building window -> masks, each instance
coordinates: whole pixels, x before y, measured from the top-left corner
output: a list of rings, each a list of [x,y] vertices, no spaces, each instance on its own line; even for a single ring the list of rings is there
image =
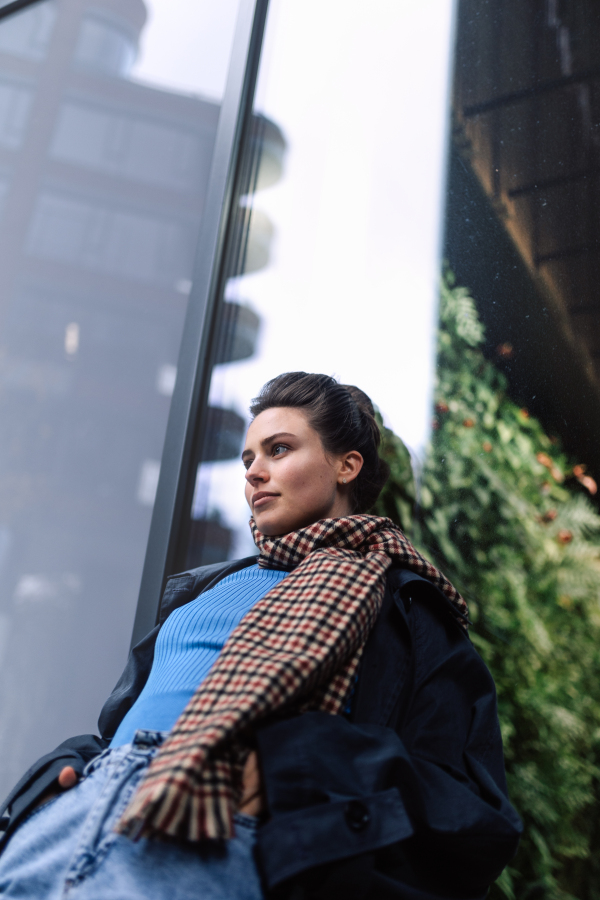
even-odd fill
[[[45,2],[33,6],[3,21],[0,30],[0,52],[35,60],[40,60],[45,57],[52,34],[57,13],[55,2]]]
[[[22,143],[30,112],[33,96],[31,89],[6,81],[0,81],[0,145],[10,149],[17,149]]]
[[[92,15],[86,17],[83,21],[75,54],[75,60],[78,65],[88,67],[104,74],[126,77],[131,69],[137,55],[137,46],[135,40],[125,25],[98,15]]]
[[[188,129],[123,112],[107,111],[78,102],[66,102],[60,112],[50,152],[53,158],[113,174],[118,174],[130,179],[181,190],[197,187],[211,154],[214,130],[207,130],[201,135]],[[214,104],[206,104],[212,113]]]
[[[39,199],[34,216],[28,244],[29,253],[35,256],[120,275],[139,280],[173,285],[180,279],[190,275],[192,262],[193,239],[189,229],[182,223],[114,208],[107,205],[97,205],[46,191]]]

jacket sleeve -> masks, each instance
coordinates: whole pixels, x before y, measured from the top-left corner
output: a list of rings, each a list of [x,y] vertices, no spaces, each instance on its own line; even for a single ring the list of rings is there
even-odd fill
[[[82,735],[68,739],[51,752],[34,763],[9,794],[0,807],[0,830],[6,838],[29,813],[46,792],[58,787],[57,780],[63,766],[72,766],[78,775],[82,774],[87,763],[107,748],[121,720],[139,695],[149,675],[153,659],[155,641],[159,629],[158,625],[138,644],[132,649],[126,667],[115,688],[102,709],[99,720],[100,737],[93,735]]]
[[[0,807],[0,830],[4,830],[6,837],[21,822],[47,791],[58,786],[57,782],[58,776],[64,766],[72,766],[78,775],[82,774],[86,764],[108,746],[108,742],[94,735],[82,735],[66,740],[50,753],[44,756],[31,766],[6,798]]]
[[[507,797],[494,685],[488,670],[466,636],[435,597],[424,595],[402,612],[410,639],[405,650],[413,656],[412,664],[404,669],[407,679],[401,713],[393,727],[349,722],[346,718],[313,712],[265,726],[257,736],[269,816],[258,837],[258,853],[269,889],[305,873],[310,884],[316,871],[338,877],[342,859],[350,866],[352,884],[343,888],[347,897],[482,897],[516,851],[522,826]],[[392,692],[394,686],[382,684],[378,690]],[[356,860],[364,861],[361,872],[356,867]]]

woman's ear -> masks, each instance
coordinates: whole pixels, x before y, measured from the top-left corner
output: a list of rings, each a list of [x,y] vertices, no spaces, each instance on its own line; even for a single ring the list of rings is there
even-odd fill
[[[361,454],[357,451],[351,451],[340,457],[338,476],[338,483],[343,484],[349,484],[356,478],[362,469],[364,460]]]

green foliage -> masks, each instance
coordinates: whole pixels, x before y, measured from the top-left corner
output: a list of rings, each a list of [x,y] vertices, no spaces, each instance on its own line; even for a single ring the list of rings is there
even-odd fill
[[[600,751],[600,518],[581,485],[593,490],[595,484],[567,459],[557,441],[546,434],[540,423],[508,398],[505,379],[480,351],[484,331],[468,291],[454,285],[448,275],[441,290],[435,429],[422,474],[419,513],[411,520],[408,510],[413,489],[404,447],[386,430],[383,453],[392,465],[392,477],[375,509],[409,528],[414,542],[442,568],[470,603],[472,640],[491,670],[496,681],[510,795],[526,826],[518,855],[491,890],[494,898],[600,899],[600,820],[598,798]]]
[[[384,426],[381,416],[376,411],[376,416],[382,435],[382,443],[379,456],[390,466],[390,475],[389,484],[380,496],[374,511],[378,515],[389,517],[408,533],[412,532],[413,522],[413,512],[416,500],[416,487],[410,454],[403,442],[391,430]]]

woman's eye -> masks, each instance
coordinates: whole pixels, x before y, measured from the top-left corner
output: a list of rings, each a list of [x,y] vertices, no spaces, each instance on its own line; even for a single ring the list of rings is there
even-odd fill
[[[243,465],[246,471],[249,469],[253,462],[253,461],[254,460],[246,458],[248,459],[243,460]]]
[[[272,452],[273,452],[273,455],[279,455],[283,452],[287,451],[288,447],[287,446],[282,444],[277,444],[279,445],[274,445]]]

